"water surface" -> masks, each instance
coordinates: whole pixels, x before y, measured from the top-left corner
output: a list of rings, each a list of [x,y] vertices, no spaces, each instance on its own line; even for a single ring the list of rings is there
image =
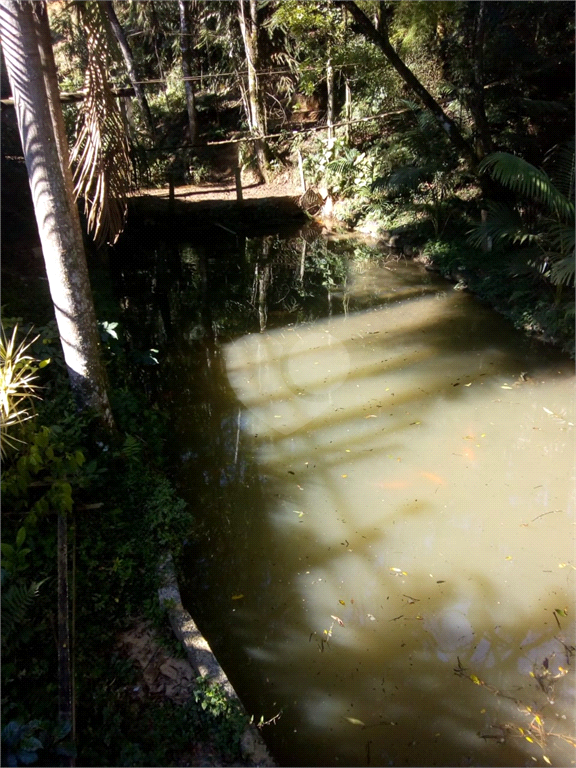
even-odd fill
[[[181,325],[163,373],[174,417],[180,487],[191,503],[198,524],[183,567],[183,597],[247,708],[258,719],[278,719],[262,731],[277,761],[284,765],[574,765],[574,750],[565,737],[574,736],[573,623],[575,567],[574,532],[574,379],[572,362],[513,330],[503,318],[416,264],[389,260],[375,251],[325,244],[311,254],[303,241],[270,244],[239,261],[208,263],[192,248],[188,257],[203,280],[195,321],[180,312]],[[209,302],[226,273],[233,284],[229,298]],[[237,268],[249,286],[242,291],[231,276]],[[236,318],[218,321],[220,305]]]

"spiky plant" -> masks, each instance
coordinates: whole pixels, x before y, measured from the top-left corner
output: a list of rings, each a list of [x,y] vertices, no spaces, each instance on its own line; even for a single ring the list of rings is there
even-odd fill
[[[116,241],[124,226],[127,209],[127,195],[130,189],[131,169],[128,144],[121,116],[110,88],[107,75],[108,63],[107,41],[99,4],[94,2],[77,3],[86,35],[88,56],[85,84],[86,95],[79,112],[79,121],[76,141],[71,153],[71,162],[74,168],[75,195],[85,200],[88,231],[92,234],[97,244]]]
[[[35,383],[36,359],[26,352],[39,337],[36,337],[30,341],[26,338],[17,345],[17,338],[18,326],[13,327],[12,336],[8,339],[2,326],[0,337],[0,450],[3,459],[6,455],[9,449],[15,447],[20,440],[10,433],[15,426],[33,417],[31,398],[38,397],[37,393],[38,387]]]

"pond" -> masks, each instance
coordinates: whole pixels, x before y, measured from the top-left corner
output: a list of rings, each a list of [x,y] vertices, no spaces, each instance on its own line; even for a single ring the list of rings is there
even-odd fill
[[[163,243],[143,236],[137,248],[128,238],[116,277],[133,346],[161,349],[160,365],[151,370],[146,384],[173,418],[173,461],[180,492],[189,502],[196,520],[180,573],[182,596],[248,710],[258,720],[274,721],[261,730],[277,763],[291,766],[574,765],[574,437],[574,363],[514,330],[508,322],[468,294],[423,268],[355,240],[331,242],[309,228],[295,237],[238,238],[227,232],[212,240]]]

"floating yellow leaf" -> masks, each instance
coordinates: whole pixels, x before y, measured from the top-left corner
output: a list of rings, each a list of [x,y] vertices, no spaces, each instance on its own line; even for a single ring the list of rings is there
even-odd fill
[[[303,511],[294,510],[294,513],[298,514],[299,517],[303,517],[304,514]]]
[[[463,386],[470,387],[472,384],[472,382],[468,383]]]
[[[481,685],[482,684],[480,680],[476,675],[472,674],[471,676],[470,674],[470,678],[473,683],[477,685]]]
[[[346,452],[351,452],[350,449],[346,449],[345,453]]]
[[[525,738],[528,742],[533,743],[534,743],[533,739],[531,737],[527,736],[525,736]]]
[[[342,474],[341,477],[344,478],[348,477],[348,475],[346,474]]]
[[[343,606],[345,606],[345,601],[341,600],[339,600],[339,603]]]
[[[239,594],[237,595],[233,595],[231,599],[234,600],[238,600],[243,598],[244,596],[243,594]]]
[[[507,560],[511,560],[513,559],[512,556],[506,556],[505,559]]]
[[[365,723],[359,719],[350,717],[346,717],[345,719],[352,724],[357,726],[364,727],[365,727]]]

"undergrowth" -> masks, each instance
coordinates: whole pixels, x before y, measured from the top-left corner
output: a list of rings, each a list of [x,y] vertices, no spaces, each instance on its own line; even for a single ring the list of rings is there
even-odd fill
[[[136,669],[115,651],[117,634],[141,615],[153,621],[169,644],[168,622],[156,599],[158,584],[157,566],[162,552],[171,551],[176,558],[193,525],[192,515],[162,470],[162,449],[169,428],[161,413],[151,408],[127,386],[127,373],[120,389],[110,391],[119,435],[106,441],[96,435],[92,416],[76,412],[53,333],[53,327],[39,329],[38,349],[50,350],[51,364],[38,373],[40,399],[34,417],[16,426],[18,443],[7,446],[2,479],[2,586],[3,590],[2,673],[3,765],[32,764],[59,765],[63,755],[76,754],[76,765],[177,765],[179,751],[206,739],[231,760],[239,760],[239,736],[245,720],[223,694],[201,682],[196,697],[183,706],[153,701],[135,703],[127,693],[136,682]],[[76,685],[75,750],[69,732],[58,723],[58,678],[56,602],[57,560],[56,517],[65,512],[69,522],[71,642]],[[120,351],[116,349],[114,367],[121,368]]]

